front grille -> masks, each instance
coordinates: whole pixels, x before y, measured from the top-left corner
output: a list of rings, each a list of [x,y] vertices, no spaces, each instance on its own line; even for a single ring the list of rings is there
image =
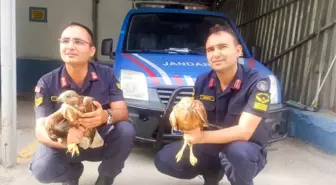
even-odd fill
[[[175,89],[173,88],[158,88],[157,91],[158,96],[161,102],[162,103],[166,105],[167,105],[169,100],[173,93]],[[193,91],[191,90],[193,89],[183,89],[176,97],[174,103],[175,104],[183,97],[188,97],[192,96]]]

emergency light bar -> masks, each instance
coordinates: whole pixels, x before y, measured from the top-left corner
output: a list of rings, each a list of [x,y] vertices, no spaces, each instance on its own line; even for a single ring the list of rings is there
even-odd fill
[[[133,0],[133,7],[137,9],[144,8],[163,8],[182,9],[202,10],[210,10],[210,5],[212,5],[213,0],[193,0],[167,0],[151,0],[147,1],[143,0]]]

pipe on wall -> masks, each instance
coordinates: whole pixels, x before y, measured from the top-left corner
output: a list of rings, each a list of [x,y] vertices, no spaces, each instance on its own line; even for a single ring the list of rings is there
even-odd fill
[[[97,34],[98,30],[98,7],[100,0],[92,0],[92,20],[93,24],[92,28],[93,36],[94,37],[93,40],[94,45],[97,47],[98,43],[97,44],[98,40],[98,32]],[[94,56],[94,60],[97,60],[97,53],[99,52],[96,52]]]

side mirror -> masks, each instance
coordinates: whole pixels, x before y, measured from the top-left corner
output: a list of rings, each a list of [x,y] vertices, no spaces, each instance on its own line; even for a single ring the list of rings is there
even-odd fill
[[[111,59],[113,56],[113,39],[109,38],[110,39],[105,39],[102,41],[101,50],[101,55],[108,56],[110,56]]]
[[[260,61],[261,57],[261,47],[254,45],[253,45],[251,49],[252,55],[256,60]]]

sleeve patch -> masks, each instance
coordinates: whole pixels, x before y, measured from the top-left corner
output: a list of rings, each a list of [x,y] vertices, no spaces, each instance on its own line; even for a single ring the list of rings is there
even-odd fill
[[[259,92],[257,93],[256,93],[254,102],[253,103],[253,109],[261,111],[267,111],[269,104],[270,98],[269,93],[263,92]]]
[[[259,91],[263,91],[264,92],[268,90],[269,89],[268,84],[265,80],[261,80],[263,81],[259,81],[256,86]]]
[[[116,84],[119,89],[121,89],[121,87],[120,83],[117,82]]]
[[[43,102],[43,96],[39,96],[41,97],[35,98],[35,107],[36,107],[40,106]]]
[[[40,93],[41,91],[41,89],[39,85],[37,85],[36,84],[35,89],[34,91],[37,93]]]

